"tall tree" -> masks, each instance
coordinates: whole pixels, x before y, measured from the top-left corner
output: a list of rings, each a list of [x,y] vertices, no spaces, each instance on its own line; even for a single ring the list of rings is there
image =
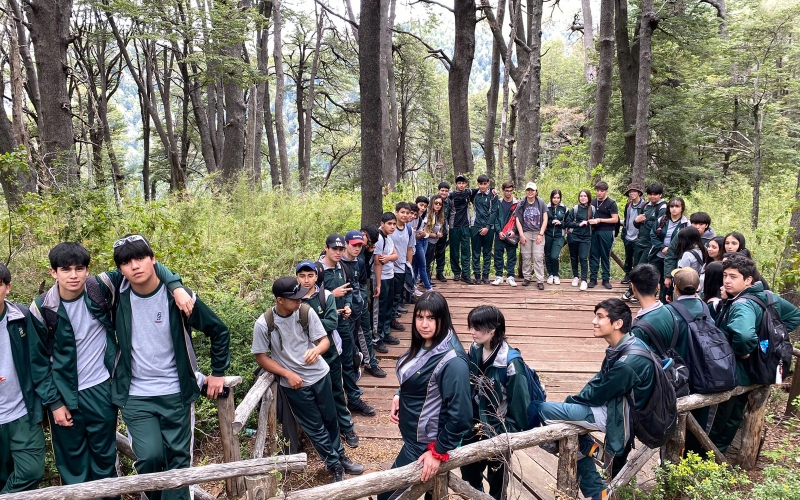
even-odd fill
[[[642,11],[639,41],[639,70],[635,144],[635,153],[631,181],[637,183],[644,184],[650,157],[648,149],[649,143],[649,126],[651,83],[652,55],[652,39],[653,33],[658,24],[658,18],[655,13],[654,0],[642,0]]]
[[[273,37],[274,43],[273,58],[275,66],[276,84],[274,111],[275,131],[276,135],[282,187],[287,191],[291,189],[291,181],[288,160],[288,152],[286,140],[286,129],[284,109],[285,87],[285,77],[283,65],[283,56],[282,49],[283,41],[281,37],[282,27],[282,21],[281,0],[273,0],[273,22],[274,26]]]
[[[229,3],[223,0],[218,0],[216,8],[223,9],[227,16],[217,19],[224,20],[228,32],[223,35],[226,39],[221,48],[221,55],[226,61],[221,65],[224,69],[221,76],[223,82],[225,122],[221,169],[223,180],[227,182],[235,180],[238,173],[242,171],[244,165],[246,126],[246,109],[244,97],[241,66],[244,36],[244,26],[239,25],[243,20],[243,11],[233,2]],[[249,7],[250,2],[244,1],[240,3],[243,9]],[[235,22],[231,33],[231,21]]]
[[[359,85],[361,100],[361,171],[362,225],[375,224],[379,221],[383,211],[382,202],[383,162],[383,139],[381,131],[385,96],[381,91],[381,72],[380,67],[382,38],[381,33],[383,23],[381,13],[383,5],[387,0],[361,1],[360,14],[360,22],[358,34],[359,54]]]
[[[606,145],[606,140],[609,128],[609,118],[611,103],[611,87],[613,74],[614,52],[614,0],[601,0],[600,11],[599,44],[599,69],[597,73],[597,79],[596,98],[590,148],[590,157],[588,167],[590,172],[603,161]]]
[[[615,30],[615,37],[619,78],[626,161],[632,169],[635,155],[635,129],[637,109],[637,100],[639,69],[639,27],[638,23],[634,36],[635,43],[631,44],[630,40],[628,22],[628,9],[627,0],[614,0]]]
[[[597,75],[598,68],[592,63],[592,57],[594,53],[594,46],[595,42],[594,37],[593,19],[590,0],[581,0],[581,9],[583,21],[583,32],[584,60],[584,74],[586,82],[590,84],[594,82]],[[602,12],[601,14],[601,30],[602,28]],[[601,9],[602,11],[602,2]]]
[[[477,21],[475,0],[461,0],[454,3],[455,33],[454,51],[448,79],[448,90],[451,136],[451,148],[455,173],[467,172],[472,173],[474,169],[469,121],[469,82],[475,50],[475,30]]]
[[[499,97],[500,85],[500,69],[501,59],[499,43],[497,39],[493,39],[492,58],[490,72],[490,86],[487,92],[487,108],[486,123],[484,135],[483,146],[487,172],[490,178],[494,178],[495,164],[495,152],[494,145],[497,122],[497,109]],[[504,21],[506,0],[498,0],[497,11],[496,17],[498,24],[502,25]],[[500,164],[502,167],[502,159],[500,159]],[[502,146],[500,149],[502,155]],[[503,175],[499,171],[498,174]]]

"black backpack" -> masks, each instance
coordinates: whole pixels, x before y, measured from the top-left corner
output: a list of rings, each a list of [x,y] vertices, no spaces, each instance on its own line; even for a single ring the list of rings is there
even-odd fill
[[[671,342],[669,348],[665,348],[656,329],[642,317],[633,325],[643,330],[648,336],[656,352],[663,362],[671,361],[664,365],[664,370],[672,383],[676,397],[682,397],[689,394],[689,371],[684,360],[675,350],[679,332],[678,326],[673,315],[673,332]]]
[[[752,383],[757,384],[771,385],[776,383],[778,369],[787,374],[791,365],[793,348],[789,338],[788,332],[775,306],[777,301],[773,292],[765,291],[768,300],[767,304],[756,296],[748,294],[739,298],[748,299],[759,305],[763,310],[762,320],[757,333],[759,343],[755,350],[745,361],[745,367]]]
[[[736,374],[736,360],[735,355],[725,333],[716,326],[705,303],[700,301],[704,310],[699,314],[693,315],[681,301],[673,301],[670,305],[688,324],[689,334],[687,346],[687,356],[690,384],[693,393],[705,394],[728,391],[736,387],[737,383]]]
[[[659,448],[664,445],[677,430],[678,420],[677,402],[672,380],[668,374],[669,367],[675,363],[673,359],[659,360],[653,352],[631,343],[623,353],[630,355],[638,355],[651,359],[654,365],[654,375],[653,388],[649,399],[644,408],[640,409],[636,408],[632,390],[626,397],[630,407],[630,413],[633,420],[634,435],[646,446],[650,448]]]

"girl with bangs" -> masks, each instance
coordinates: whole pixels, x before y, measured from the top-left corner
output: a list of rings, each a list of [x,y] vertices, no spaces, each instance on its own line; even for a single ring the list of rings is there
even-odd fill
[[[390,418],[393,423],[398,424],[404,444],[391,468],[398,468],[415,462],[422,466],[421,479],[424,483],[436,476],[440,463],[449,460],[448,451],[455,449],[470,428],[472,417],[470,398],[469,371],[467,356],[453,329],[449,308],[445,299],[439,292],[431,291],[423,294],[417,301],[414,308],[410,349],[398,359],[396,371],[400,387],[392,402]],[[401,493],[389,491],[379,495],[378,500],[387,500]],[[429,492],[426,499],[431,497]]]

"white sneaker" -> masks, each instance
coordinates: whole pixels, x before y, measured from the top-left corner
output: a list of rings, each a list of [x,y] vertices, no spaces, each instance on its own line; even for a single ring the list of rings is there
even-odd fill
[[[550,275],[549,277],[548,275],[547,284],[548,284],[552,285],[554,282],[554,276]]]
[[[509,276],[507,279],[507,283],[511,286],[516,288],[517,284],[513,276]]]
[[[503,277],[498,275],[492,283],[492,285],[497,286],[503,283]]]
[[[415,289],[414,291],[414,295],[415,297],[419,297],[423,295],[424,292],[418,289]]]
[[[583,290],[587,290],[588,286],[587,282],[585,281],[581,281],[580,284],[580,290],[585,291]]]
[[[556,276],[553,276],[553,282],[554,284],[559,285],[561,284],[560,277]]]
[[[579,286],[580,282],[580,280],[578,277],[574,277],[572,281],[572,286],[575,287]]]

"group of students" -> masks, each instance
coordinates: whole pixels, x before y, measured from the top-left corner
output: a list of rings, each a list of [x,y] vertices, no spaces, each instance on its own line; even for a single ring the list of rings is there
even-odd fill
[[[227,397],[223,376],[230,363],[229,332],[225,324],[190,290],[182,286],[180,278],[158,263],[148,241],[142,235],[130,234],[113,243],[113,257],[118,269],[93,276],[89,273],[90,255],[81,244],[68,242],[58,244],[49,252],[50,274],[57,282],[27,307],[5,300],[11,289],[11,273],[0,264],[0,494],[36,489],[45,471],[45,442],[41,420],[48,418],[56,467],[65,486],[117,476],[116,434],[118,412],[123,418],[136,460],[134,465],[139,474],[190,467],[192,456],[193,430],[193,402],[202,394],[210,398]],[[203,332],[210,339],[210,376],[200,373],[191,339],[191,328]],[[151,500],[189,499],[189,488],[146,493]]]

